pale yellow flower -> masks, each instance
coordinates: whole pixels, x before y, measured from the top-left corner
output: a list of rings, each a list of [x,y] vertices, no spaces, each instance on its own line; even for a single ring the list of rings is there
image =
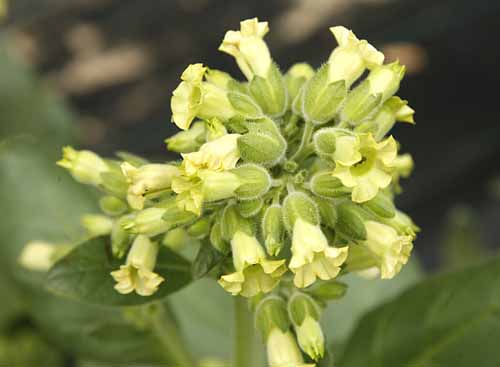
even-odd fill
[[[240,295],[246,297],[252,297],[261,293],[267,293],[276,287],[281,277],[286,271],[285,260],[279,260],[273,261],[267,259],[264,251],[261,245],[254,236],[249,235],[242,231],[236,231],[231,241],[233,263],[236,271],[230,274],[224,275],[219,279],[219,284],[227,291],[233,295]]]
[[[126,264],[121,266],[119,270],[110,273],[117,283],[114,288],[121,294],[128,294],[134,292],[142,296],[150,296],[156,292],[159,286],[165,279],[153,271],[156,265],[157,256],[159,248],[157,243],[153,242],[147,237],[139,234],[134,241],[127,257]]]
[[[295,274],[294,279],[294,283],[296,287],[301,288],[307,287],[315,282],[317,278],[324,280],[329,280],[335,278],[340,271],[340,267],[347,258],[348,247],[337,248],[329,246],[326,238],[319,226],[310,223],[297,217],[293,226],[292,249],[292,257],[289,266],[290,270]]]
[[[53,264],[55,259],[56,247],[54,244],[42,241],[32,241],[25,245],[20,255],[18,260],[21,265],[27,269],[35,271],[47,271],[51,268]]]
[[[392,166],[397,154],[397,146],[396,142],[392,136],[378,143],[376,142],[371,134],[360,134],[360,151],[362,159],[354,165],[350,166],[337,163],[332,175],[340,179],[343,185],[352,189],[352,201],[360,203],[365,202],[375,197],[379,190],[385,188],[391,183],[393,170]]]
[[[254,75],[266,78],[272,63],[270,52],[263,38],[269,31],[268,22],[259,22],[257,18],[245,20],[240,23],[240,31],[229,31],[226,33],[223,41],[219,48],[219,50],[228,54],[234,57],[238,65],[245,76],[249,80],[253,79]]]
[[[84,150],[78,151],[69,146],[63,147],[63,158],[56,163],[58,165],[67,169],[71,174],[75,180],[82,183],[97,186],[102,183],[101,173],[107,172],[109,168],[104,160],[96,154],[90,151]]]
[[[318,321],[314,319],[311,315],[306,315],[303,322],[300,326],[295,326],[295,330],[297,335],[298,342],[302,350],[313,359],[317,361],[324,357],[324,345],[325,341],[323,332],[320,325]]]
[[[337,26],[330,29],[337,41],[339,46],[332,52],[329,58],[329,81],[332,83],[341,80],[345,80],[347,88],[361,76],[366,68],[371,69],[382,64],[384,60],[384,55],[378,51],[370,44],[365,40],[359,40],[353,32],[342,26]]]
[[[268,361],[270,367],[296,367],[315,366],[313,365],[305,364],[302,355],[293,335],[290,331],[283,332],[280,328],[276,327],[271,330],[267,339],[267,345],[266,345]]]

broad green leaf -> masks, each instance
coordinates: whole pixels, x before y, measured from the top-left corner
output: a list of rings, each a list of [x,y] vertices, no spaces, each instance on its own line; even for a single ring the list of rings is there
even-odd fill
[[[432,277],[420,283],[393,301],[371,312],[362,318],[352,336],[339,365],[343,367],[359,367],[368,365],[372,367],[394,367],[409,366],[413,367],[448,366],[459,367],[472,366],[495,367],[500,365],[500,350],[497,345],[500,335],[500,256],[487,263],[456,272]]]
[[[203,277],[209,273],[213,268],[222,262],[226,258],[218,251],[207,241],[203,241],[199,247],[197,255],[192,264],[192,274],[194,279],[198,279]]]
[[[54,265],[48,275],[47,282],[48,288],[55,293],[64,296],[94,304],[122,306],[144,304],[164,297],[178,290],[190,282],[191,278],[189,262],[166,247],[161,247],[156,264],[155,271],[162,276],[165,280],[154,295],[147,297],[143,297],[136,294],[121,295],[114,288],[115,282],[109,273],[118,269],[124,262],[111,257],[108,237],[100,237],[88,241],[78,246]]]

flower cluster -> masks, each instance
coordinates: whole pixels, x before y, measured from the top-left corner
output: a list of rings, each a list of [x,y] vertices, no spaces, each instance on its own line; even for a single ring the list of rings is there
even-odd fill
[[[219,268],[218,282],[230,295],[250,298],[258,325],[268,346],[269,364],[273,366],[297,366],[305,363],[301,351],[317,362],[324,354],[324,338],[319,322],[321,307],[328,299],[338,296],[341,285],[336,279],[349,272],[389,279],[394,277],[408,261],[417,230],[411,219],[394,207],[394,196],[401,191],[399,181],[410,174],[413,164],[410,154],[398,154],[399,144],[389,133],[397,121],[413,124],[413,111],[404,100],[395,96],[406,69],[397,62],[384,65],[384,55],[366,41],[358,39],[351,30],[338,26],[330,29],[338,44],[325,64],[316,70],[306,63],[294,64],[284,75],[273,60],[264,38],[269,29],[267,24],[255,18],[241,22],[240,31],[227,31],[219,50],[233,57],[247,80],[242,82],[224,72],[199,64],[188,65],[171,99],[172,120],[182,131],[166,140],[169,150],[181,153],[182,160],[168,163],[153,163],[129,154],[119,154],[120,160],[104,159],[91,152],[65,148],[59,165],[69,170],[76,180],[100,188],[105,194],[99,202],[105,215],[87,217],[84,223],[90,234],[110,236],[114,256],[124,259],[124,264],[110,274],[116,281],[116,292],[153,295],[167,280],[155,272],[158,251],[174,233],[181,231],[189,238],[204,239],[230,260]]]

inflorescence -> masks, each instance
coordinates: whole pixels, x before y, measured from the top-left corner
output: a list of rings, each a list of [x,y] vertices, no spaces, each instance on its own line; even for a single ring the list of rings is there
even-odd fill
[[[272,59],[264,38],[269,29],[267,23],[254,18],[241,22],[241,30],[227,32],[218,50],[233,56],[247,81],[238,81],[227,73],[198,64],[188,65],[171,99],[172,120],[182,131],[166,140],[169,150],[181,153],[183,160],[169,163],[152,163],[132,155],[120,155],[121,160],[104,159],[93,153],[66,147],[59,165],[67,169],[77,181],[97,187],[105,193],[99,202],[105,215],[92,215],[84,217],[84,224],[93,235],[110,235],[113,255],[124,260],[124,264],[110,275],[116,280],[116,292],[151,296],[167,281],[154,271],[158,250],[173,231],[185,233],[184,238],[204,239],[228,259],[216,274],[219,285],[232,295],[248,297],[256,318],[256,324],[268,346],[269,365],[300,365],[305,362],[298,347],[314,361],[324,356],[324,338],[319,321],[322,308],[328,300],[341,297],[346,287],[336,279],[347,273],[392,279],[408,261],[418,229],[408,216],[394,207],[394,196],[401,191],[398,181],[412,172],[413,162],[410,154],[398,154],[399,144],[389,132],[397,121],[413,124],[414,109],[396,95],[406,68],[397,62],[384,65],[384,56],[365,40],[359,40],[352,31],[340,26],[330,28],[338,44],[325,64],[316,70],[306,63],[294,64],[284,75]]]

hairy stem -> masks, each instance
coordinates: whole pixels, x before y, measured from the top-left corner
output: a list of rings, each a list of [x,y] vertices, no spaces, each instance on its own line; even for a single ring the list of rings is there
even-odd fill
[[[234,360],[233,367],[250,367],[254,358],[253,353],[254,328],[252,315],[248,307],[247,299],[237,296],[234,301],[234,311],[235,323],[234,338],[235,336],[234,345]]]
[[[163,307],[159,307],[155,311],[155,319],[153,325],[154,332],[161,343],[165,354],[168,360],[174,363],[175,367],[188,367],[195,366],[196,364],[192,356],[191,356],[182,340],[180,333],[173,319]]]

